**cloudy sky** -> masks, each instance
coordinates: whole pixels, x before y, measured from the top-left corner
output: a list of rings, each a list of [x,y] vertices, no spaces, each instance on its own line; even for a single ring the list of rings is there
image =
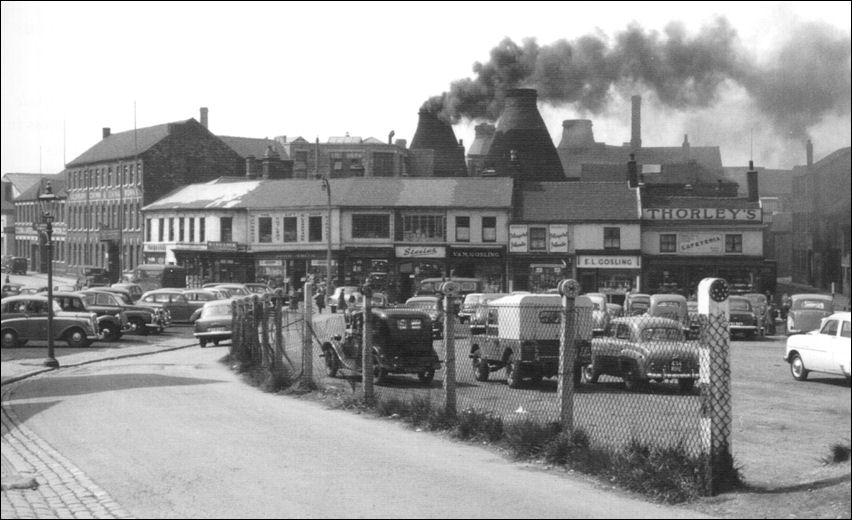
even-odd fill
[[[210,129],[218,135],[255,137],[302,136],[310,140],[348,134],[385,140],[390,132],[411,142],[419,108],[425,104],[453,120],[456,136],[471,144],[474,123],[495,117],[505,87],[539,88],[540,108],[555,143],[559,143],[563,119],[591,118],[596,141],[617,145],[630,139],[630,94],[643,94],[642,137],[646,146],[678,146],[686,133],[692,146],[720,146],[725,165],[744,165],[752,155],[759,166],[787,168],[804,162],[804,139],[812,138],[817,159],[850,143],[850,2],[762,2],[580,3],[574,2],[400,3],[153,3],[3,2],[2,7],[2,172],[56,172],[99,140],[103,126],[119,131],[196,117],[201,106],[209,107]]]

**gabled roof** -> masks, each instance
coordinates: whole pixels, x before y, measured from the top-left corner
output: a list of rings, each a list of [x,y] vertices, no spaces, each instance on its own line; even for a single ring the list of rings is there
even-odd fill
[[[629,188],[627,182],[543,182],[526,184],[520,195],[522,209],[521,218],[525,221],[638,221],[640,217],[638,195],[638,190]]]
[[[273,151],[277,152],[280,158],[284,160],[289,159],[286,148],[277,141],[273,139],[226,136],[217,136],[244,159],[250,156],[260,159],[264,157],[269,146],[272,146]]]
[[[44,192],[47,182],[50,182],[52,193],[61,198],[65,198],[67,194],[65,190],[66,180],[66,170],[63,170],[62,172],[50,175],[41,175],[38,181],[33,184],[16,199],[16,202],[31,201],[37,200],[39,195]]]
[[[173,123],[169,123],[122,132],[112,134],[103,139],[66,165],[67,167],[71,167],[126,158],[131,158],[148,150],[169,135],[169,127],[173,124],[185,124],[195,120],[191,119]]]
[[[422,208],[426,207],[439,208],[455,207],[509,209],[512,203],[512,178],[342,178],[330,180],[333,206],[357,208]],[[169,209],[269,209],[292,208],[326,208],[327,196],[319,180],[292,179],[276,180],[237,180],[233,178],[221,178],[207,183],[195,184],[176,190],[142,209],[148,210]]]
[[[3,179],[11,183],[17,192],[21,194],[31,187],[33,185],[38,183],[40,179],[46,176],[52,176],[53,174],[18,173],[7,173],[3,175]]]

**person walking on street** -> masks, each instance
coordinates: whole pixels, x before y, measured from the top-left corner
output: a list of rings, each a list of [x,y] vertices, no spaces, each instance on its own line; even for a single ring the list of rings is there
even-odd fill
[[[314,300],[318,310],[318,314],[322,314],[325,306],[325,295],[323,291],[318,291],[316,295],[314,295]]]

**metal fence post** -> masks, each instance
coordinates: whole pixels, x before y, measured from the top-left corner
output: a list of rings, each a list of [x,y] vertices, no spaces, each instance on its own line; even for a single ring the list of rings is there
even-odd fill
[[[365,401],[372,401],[374,398],[373,371],[374,373],[372,349],[372,322],[371,317],[372,313],[371,309],[372,305],[372,289],[369,284],[365,284],[362,289],[364,301],[363,310],[363,326],[362,349],[362,379]]]
[[[559,363],[558,392],[560,403],[560,424],[564,433],[573,433],[574,369],[576,362],[575,335],[575,301],[578,291],[578,283],[572,279],[566,279],[559,283],[558,288],[562,298],[562,312]]]
[[[444,311],[443,338],[443,344],[445,352],[445,375],[444,379],[445,399],[445,412],[451,416],[455,416],[457,412],[456,387],[455,335],[454,328],[455,315],[456,311],[454,297],[459,291],[460,288],[457,282],[446,282],[441,285],[441,290],[444,295],[443,303]]]
[[[313,362],[312,346],[313,342],[312,333],[312,312],[313,282],[306,282],[304,285],[304,311],[302,361],[303,377],[304,382],[310,385],[313,383]]]
[[[726,281],[719,278],[705,278],[699,284],[697,293],[698,297],[698,312],[701,316],[700,356],[700,376],[702,404],[701,434],[704,451],[710,456],[707,471],[708,488],[706,492],[716,494],[723,479],[732,474],[733,466],[731,441],[732,425],[731,402],[728,318],[729,314],[728,301],[729,289]]]
[[[271,367],[275,364],[272,359],[269,330],[269,310],[266,298],[262,298],[259,303],[261,310],[261,339],[262,361],[262,365],[265,367]]]
[[[239,330],[238,307],[237,303],[235,300],[231,302],[232,318],[231,326],[232,338],[230,350],[231,363],[237,358],[237,353],[240,349],[239,340]]]
[[[276,369],[283,369],[283,333],[282,329],[283,323],[283,303],[281,297],[273,297],[274,307],[274,322],[275,326],[274,331],[274,365]]]

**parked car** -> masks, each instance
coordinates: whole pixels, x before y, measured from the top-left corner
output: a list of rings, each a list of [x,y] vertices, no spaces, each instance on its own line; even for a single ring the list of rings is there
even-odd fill
[[[80,293],[83,297],[88,308],[99,314],[116,314],[123,311],[127,319],[128,326],[127,333],[145,335],[151,332],[161,332],[168,323],[165,314],[162,310],[132,304],[126,295],[110,291],[105,286],[85,290]]]
[[[6,297],[19,295],[21,293],[21,289],[24,287],[23,284],[15,283],[10,283],[2,285],[2,298],[6,298]]]
[[[623,316],[623,306],[615,303],[607,303],[606,305],[607,311],[611,319],[612,318],[619,317]]]
[[[48,299],[44,295],[18,295],[0,300],[0,313],[2,317],[0,324],[0,335],[3,347],[21,346],[30,340],[47,341]],[[82,348],[101,338],[97,331],[96,314],[89,312],[64,312],[57,302],[49,302],[53,307],[53,335],[55,340],[64,340],[71,348]]]
[[[74,292],[54,292],[52,296],[54,301],[59,304],[63,311],[70,312],[94,312],[97,316],[98,331],[105,341],[118,341],[124,333],[129,331],[131,328],[126,314],[123,309],[117,309],[114,307],[106,308],[96,305],[88,305],[86,301],[86,295]]]
[[[442,339],[443,335],[443,331],[444,311],[441,297],[437,296],[414,296],[405,301],[404,307],[416,309],[426,312],[430,319],[434,339]]]
[[[506,382],[510,388],[518,388],[524,379],[529,379],[533,383],[539,383],[543,377],[552,377],[558,375],[561,332],[562,300],[558,294],[519,294],[506,296],[489,302],[485,334],[471,340],[470,354],[475,378],[479,381],[487,381],[491,372],[505,368]],[[574,385],[580,384],[583,367],[591,363],[590,341],[592,337],[593,303],[588,297],[580,296],[575,299],[577,333],[575,337],[576,360],[573,375]]]
[[[680,323],[687,337],[691,336],[688,314],[688,310],[687,301],[685,297],[679,294],[666,293],[664,294],[655,294],[650,296],[650,305],[647,313],[649,316],[662,317],[672,319]]]
[[[625,300],[623,305],[624,309],[623,316],[635,316],[645,314],[650,306],[650,295],[645,293],[636,293],[630,292],[625,296]]]
[[[194,323],[194,337],[198,339],[201,348],[205,348],[209,342],[213,342],[217,346],[221,340],[231,340],[232,316],[232,308],[230,299],[224,300],[214,300],[206,301],[200,309],[200,314]]]
[[[12,274],[22,275],[26,275],[28,266],[28,258],[24,257],[9,257],[4,264],[4,272],[8,272]]]
[[[734,336],[741,335],[747,339],[751,339],[755,337],[758,331],[758,318],[753,309],[750,300],[744,296],[732,296],[728,298],[729,313],[728,330],[732,339]]]
[[[371,319],[373,346],[373,379],[376,384],[384,384],[388,375],[393,373],[416,374],[421,382],[428,383],[432,381],[441,363],[433,347],[431,318],[428,313],[414,308],[396,307],[371,309]],[[335,377],[341,368],[361,373],[362,369],[362,352],[363,314],[354,314],[344,335],[337,335],[322,344],[322,350],[326,365],[328,376]]]
[[[214,284],[206,284],[201,288],[205,288],[213,287],[228,293],[229,297],[238,296],[250,296],[254,293],[247,288],[245,284],[237,283],[216,283]]]
[[[37,286],[39,287],[31,286],[25,286],[20,289],[20,294],[25,295],[29,295],[38,294],[43,292],[47,293],[48,287],[44,286]]]
[[[111,282],[109,272],[103,268],[91,266],[83,266],[77,281],[78,288],[109,286]]]
[[[343,294],[347,307],[349,302],[349,296],[353,293],[360,292],[360,288],[356,286],[340,286],[336,287],[327,303],[332,313],[336,313],[338,309],[341,294]]]
[[[244,286],[252,293],[261,295],[274,292],[270,289],[265,283],[245,283]]]
[[[699,360],[697,343],[686,341],[681,322],[667,318],[644,316],[613,318],[606,336],[593,338],[591,342],[591,365],[584,375],[584,381],[596,384],[600,375],[610,375],[622,378],[626,389],[631,391],[641,389],[651,380],[661,382],[667,380],[676,380],[681,391],[686,392],[691,390],[699,376]]]
[[[698,311],[698,302],[690,299],[687,303],[687,314],[691,338],[698,338],[700,334],[700,319]]]
[[[605,294],[601,293],[586,293],[585,295],[593,304],[592,318],[593,322],[593,335],[603,335],[610,321],[610,317],[607,311],[607,298]]]
[[[114,288],[123,289],[127,290],[130,296],[131,302],[135,303],[141,296],[144,292],[143,288],[138,284],[126,282],[112,284],[110,287]]]
[[[226,291],[212,287],[207,289],[185,289],[183,293],[193,310],[190,316],[189,321],[194,323],[200,316],[203,308],[207,302],[219,300],[228,300],[230,297]]]
[[[460,321],[463,314],[467,317],[471,334],[484,334],[489,310],[488,304],[492,301],[508,295],[507,293],[474,293],[466,296],[459,314]]]
[[[195,308],[189,302],[183,293],[184,289],[176,288],[165,288],[161,289],[157,289],[144,293],[137,303],[139,305],[154,308],[160,308],[167,312],[168,322],[190,322],[190,318]]]
[[[837,312],[823,319],[821,328],[805,334],[798,334],[788,337],[784,358],[790,365],[792,377],[800,382],[806,380],[810,372],[818,372],[845,376],[848,383],[850,379],[850,358],[852,335],[852,323],[850,323],[850,312]]]
[[[753,310],[757,318],[757,324],[758,328],[757,333],[759,336],[763,336],[767,334],[769,329],[768,325],[767,316],[770,306],[765,294],[751,292],[743,295],[745,297],[751,302]]]
[[[790,305],[787,317],[786,330],[787,335],[805,333],[819,328],[822,319],[829,316],[834,313],[833,299],[830,295],[816,294],[795,294],[791,296]]]

